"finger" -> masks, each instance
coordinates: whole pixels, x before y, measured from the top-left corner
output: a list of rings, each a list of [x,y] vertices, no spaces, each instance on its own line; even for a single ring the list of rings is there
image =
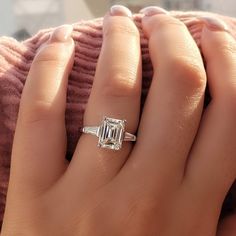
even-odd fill
[[[103,43],[97,67],[93,86],[89,100],[86,109],[84,117],[84,126],[99,126],[104,116],[117,119],[126,119],[126,132],[135,133],[138,125],[139,117],[141,89],[141,77],[140,38],[138,30],[131,18],[131,12],[125,8],[120,6],[116,6],[111,9],[111,13],[106,15],[104,19],[103,32]],[[98,137],[87,134],[83,134],[80,139],[77,146],[71,162],[65,176],[66,181],[70,181],[70,188],[74,191],[74,183],[77,187],[79,180],[84,187],[83,181],[86,179],[86,185],[89,189],[106,183],[113,177],[114,177],[126,160],[132,148],[132,142],[123,142],[121,150],[116,151],[98,147]]]
[[[235,40],[229,33],[225,31],[225,27],[222,22],[213,18],[205,21],[205,26],[202,33],[201,44],[202,52],[205,58],[209,87],[212,99],[204,114],[193,148],[191,152],[185,178],[186,184],[193,186],[194,184],[194,189],[193,193],[198,193],[198,198],[200,194],[203,199],[208,199],[204,204],[212,203],[217,204],[218,208],[223,201],[228,190],[232,184],[236,176],[236,147],[235,143],[236,137],[236,127],[235,125],[236,111],[236,44]],[[211,25],[215,22],[219,25]]]
[[[72,27],[66,25],[56,29],[47,43],[38,52],[33,62],[29,73],[26,82],[21,99],[19,113],[13,145],[11,173],[14,179],[13,183],[20,182],[27,186],[31,184],[31,189],[36,188],[45,188],[56,180],[65,169],[66,134],[65,125],[65,112],[67,84],[68,75],[73,63],[74,43],[70,36],[72,31]]]
[[[135,181],[145,178],[147,182],[155,184],[151,188],[157,189],[156,181],[162,180],[163,184],[172,186],[180,182],[183,175],[186,159],[198,127],[202,111],[205,86],[206,82],[206,76],[201,56],[196,44],[184,24],[176,19],[168,15],[160,14],[143,18],[142,24],[145,32],[149,40],[149,49],[154,71],[154,76],[152,82],[143,112],[139,128],[138,139],[131,156],[126,165],[126,171],[129,176],[133,169]],[[158,183],[159,188],[164,186]],[[133,166],[137,167],[134,170]]]

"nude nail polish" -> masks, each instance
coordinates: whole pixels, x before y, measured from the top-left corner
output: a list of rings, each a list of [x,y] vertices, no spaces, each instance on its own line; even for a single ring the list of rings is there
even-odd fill
[[[167,14],[165,15],[169,14],[168,11],[167,11],[164,9],[160,7],[154,6],[148,6],[150,7],[146,7],[140,10],[140,13],[144,14],[146,16],[151,16],[159,14]]]
[[[54,30],[50,38],[50,42],[67,42],[68,40],[71,36],[73,29],[72,25],[63,25],[59,27]]]
[[[198,16],[197,18],[205,23],[206,26],[211,30],[218,30],[229,31],[229,28],[227,24],[222,20],[212,16]]]
[[[120,5],[115,5],[111,7],[110,11],[110,15],[113,16],[123,16],[132,17],[132,13],[127,7]]]

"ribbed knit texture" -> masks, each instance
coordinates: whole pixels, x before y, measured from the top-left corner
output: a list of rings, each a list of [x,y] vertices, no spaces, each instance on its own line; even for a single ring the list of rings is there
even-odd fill
[[[6,193],[8,183],[10,163],[11,151],[14,133],[22,90],[33,59],[37,50],[42,44],[46,42],[50,34],[53,29],[46,29],[39,32],[31,38],[23,42],[19,42],[9,37],[0,37],[0,230],[1,227],[5,203]],[[97,62],[101,48],[102,42],[102,18],[89,21],[82,21],[74,24],[73,38],[75,42],[75,62],[69,78],[67,99],[66,116],[66,123],[68,143],[67,150],[67,159],[70,160],[80,135],[79,131],[82,126],[83,119],[83,115],[93,82]],[[140,30],[142,54],[143,70],[142,107],[149,88],[153,72],[148,50],[147,39],[144,38],[141,27],[141,15],[134,15],[134,19],[136,24]],[[209,15],[213,13],[201,12],[171,12],[172,15],[185,23],[200,48],[200,43],[202,24],[195,16],[200,15]],[[224,20],[231,28],[232,35],[236,38],[236,19],[224,16],[216,15]],[[228,211],[231,207],[230,203],[231,196],[230,194],[224,208]],[[205,98],[209,100],[208,94]]]

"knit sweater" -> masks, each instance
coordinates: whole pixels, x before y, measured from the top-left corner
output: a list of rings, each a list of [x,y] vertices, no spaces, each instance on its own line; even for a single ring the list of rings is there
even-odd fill
[[[3,216],[10,169],[11,152],[19,105],[22,92],[28,72],[37,50],[48,38],[53,28],[40,31],[32,37],[22,42],[19,42],[12,38],[6,37],[0,37],[0,229],[1,231],[2,220]],[[67,141],[67,151],[66,158],[70,160],[75,149],[75,147],[81,134],[80,129],[83,123],[83,115],[93,82],[97,62],[101,48],[103,38],[102,33],[103,18],[87,21],[83,21],[73,24],[74,30],[72,36],[75,42],[75,58],[73,67],[70,73],[68,84],[66,113],[65,114],[66,119]],[[140,14],[134,14],[134,19],[135,23],[140,31],[143,71],[142,94],[142,101],[141,106],[143,106],[152,78],[153,72],[148,49],[148,42],[142,31]],[[198,15],[210,15],[214,13],[206,12],[178,12],[174,11],[169,13],[185,23],[197,44],[201,49],[200,41],[202,28],[202,23],[195,17]],[[215,14],[215,16],[224,20],[230,28],[232,34],[236,39],[236,19]],[[225,201],[223,212],[227,212],[232,210],[232,201],[234,194],[233,187]],[[204,108],[211,99],[207,89]]]

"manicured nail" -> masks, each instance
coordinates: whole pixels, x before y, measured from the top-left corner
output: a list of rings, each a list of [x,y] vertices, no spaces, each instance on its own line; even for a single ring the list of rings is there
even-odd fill
[[[73,29],[72,25],[63,25],[55,29],[50,38],[50,42],[64,42],[68,41],[68,40],[71,36]]]
[[[127,7],[120,5],[115,5],[111,7],[110,11],[110,15],[113,16],[123,16],[132,17],[132,13]]]
[[[207,16],[198,16],[197,18],[205,23],[207,27],[211,30],[220,30],[229,31],[229,27],[227,25],[224,21],[219,19],[215,17]]]
[[[167,11],[164,9],[160,7],[154,6],[148,6],[150,7],[146,7],[140,10],[140,13],[144,14],[146,16],[151,16],[159,14],[169,14],[168,11]]]

